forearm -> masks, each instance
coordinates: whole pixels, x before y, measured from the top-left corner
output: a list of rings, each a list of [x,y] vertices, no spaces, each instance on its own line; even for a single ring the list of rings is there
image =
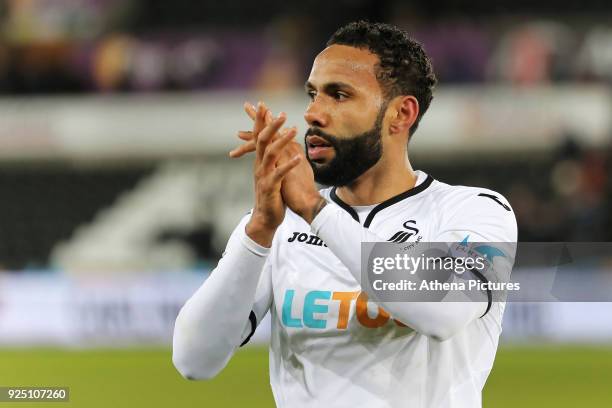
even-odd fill
[[[463,302],[376,302],[396,319],[423,334],[443,340],[450,337],[470,322],[483,314],[487,306],[486,302],[474,302],[467,299]],[[311,224],[313,232],[323,240],[332,251],[348,269],[358,283],[362,283],[361,272],[361,242],[380,242],[385,240],[378,236],[362,226],[343,210],[333,205],[328,205],[320,211]],[[370,287],[362,287],[372,300],[375,296]]]
[[[231,239],[224,256],[209,277],[191,298],[186,303],[180,311],[176,321],[173,340],[173,363],[184,377],[192,379],[202,379],[214,377],[227,363],[235,350],[240,345],[246,326],[250,323],[248,318],[252,308],[258,284],[269,250],[258,245],[247,236],[243,228]]]

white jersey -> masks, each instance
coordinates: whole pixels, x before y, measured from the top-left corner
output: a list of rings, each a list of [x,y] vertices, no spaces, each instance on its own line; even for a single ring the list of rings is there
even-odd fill
[[[270,380],[277,407],[408,407],[435,408],[480,407],[482,390],[492,367],[500,335],[504,303],[485,304],[447,335],[435,336],[435,318],[429,318],[418,303],[403,302],[398,311],[369,302],[357,279],[360,267],[359,242],[367,240],[404,242],[459,242],[468,237],[470,241],[491,242],[516,242],[517,230],[515,216],[507,202],[500,194],[486,189],[450,185],[437,181],[422,172],[418,172],[417,186],[376,206],[352,208],[338,198],[333,187],[320,192],[329,202],[310,225],[290,210],[275,235],[256,289],[251,316],[240,342],[244,343],[267,312],[271,312],[272,328],[270,351]],[[447,304],[436,305],[460,310],[477,305]],[[243,231],[247,216],[236,229]],[[506,254],[510,264],[515,259],[513,254]],[[426,328],[430,320],[433,329]]]

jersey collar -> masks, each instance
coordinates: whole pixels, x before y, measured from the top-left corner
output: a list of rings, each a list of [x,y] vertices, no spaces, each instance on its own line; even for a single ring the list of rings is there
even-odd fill
[[[375,206],[370,212],[366,218],[363,225],[366,229],[369,227],[375,215],[382,210],[407,198],[413,196],[422,192],[430,186],[434,180],[431,175],[427,175],[427,178],[420,184],[406,191],[388,199]],[[333,187],[330,193],[330,198],[337,204],[351,215],[353,219],[359,222],[359,218],[356,212],[352,207],[341,200],[336,193],[336,187]]]

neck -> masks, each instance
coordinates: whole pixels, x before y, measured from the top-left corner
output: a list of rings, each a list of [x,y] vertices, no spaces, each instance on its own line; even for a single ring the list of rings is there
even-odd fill
[[[354,206],[370,205],[377,204],[404,192],[414,187],[416,183],[417,177],[412,167],[408,158],[404,153],[403,159],[384,160],[383,156],[378,163],[363,174],[359,178],[349,185],[337,188],[336,193],[340,199],[349,205]]]

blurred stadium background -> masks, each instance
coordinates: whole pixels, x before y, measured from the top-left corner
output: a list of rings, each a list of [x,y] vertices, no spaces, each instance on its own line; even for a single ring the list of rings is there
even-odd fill
[[[188,383],[171,366],[169,345],[176,312],[214,266],[231,230],[253,201],[249,160],[229,161],[227,153],[236,142],[236,130],[249,128],[241,103],[265,99],[274,111],[287,110],[289,121],[305,131],[302,113],[308,101],[301,88],[313,58],[337,26],[358,18],[394,23],[412,32],[431,55],[440,83],[433,103],[410,147],[413,164],[445,182],[489,187],[503,193],[516,209],[520,241],[612,241],[612,7],[608,2],[587,0],[570,4],[549,1],[500,3],[479,0],[463,6],[453,1],[345,0],[336,2],[311,0],[290,5],[280,1],[94,0],[2,0],[0,10],[0,386],[70,386],[72,406],[201,406],[256,407],[273,405],[267,377],[266,322],[261,325],[253,345],[241,350],[221,377],[207,383]],[[612,369],[612,303],[517,303],[508,305],[499,356],[485,391],[485,407],[539,407],[612,406],[609,388]],[[594,258],[589,271],[612,277],[612,261]]]

